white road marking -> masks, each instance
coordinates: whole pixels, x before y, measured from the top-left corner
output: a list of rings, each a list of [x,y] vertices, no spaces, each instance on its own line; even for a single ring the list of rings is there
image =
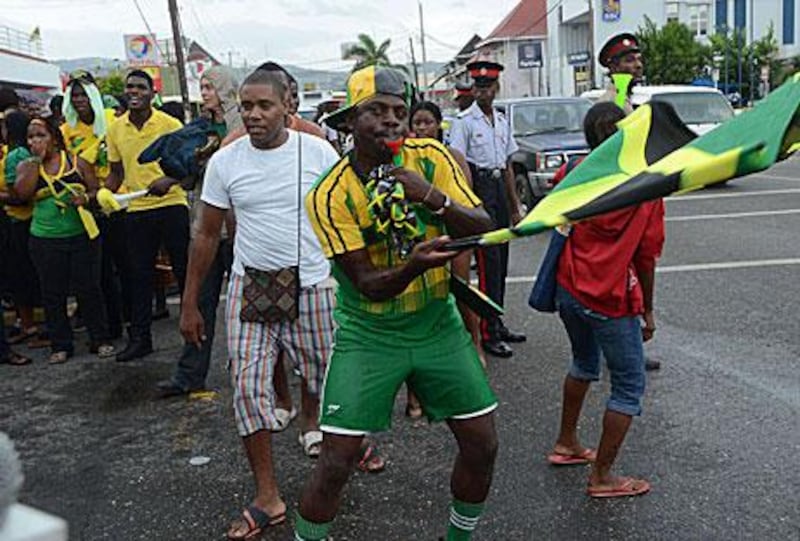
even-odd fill
[[[800,181],[800,176],[787,176],[770,174],[758,173],[748,177],[744,177],[749,179],[754,178],[758,178],[774,180],[793,181]]]
[[[725,270],[768,267],[800,265],[800,258],[787,258],[784,259],[750,260],[713,263],[664,266],[656,267],[657,274],[666,273],[693,272],[713,270]],[[508,277],[506,282],[511,284],[528,283],[532,283],[537,276],[533,276],[522,276]]]
[[[670,222],[702,221],[707,220],[728,219],[753,217],[776,216],[783,215],[800,214],[800,209],[787,209],[783,210],[761,211],[720,214],[714,214],[679,216],[667,217],[665,221]]]
[[[800,265],[800,258],[785,258],[783,259],[749,260],[712,263],[663,266],[656,267],[657,274],[668,273],[693,272],[715,270],[728,270],[754,268],[772,267]],[[506,280],[506,284],[532,284],[536,277],[535,275],[532,276],[509,276]],[[180,298],[176,296],[167,298],[167,305],[180,305]],[[223,293],[220,298],[223,302],[227,297]],[[477,286],[477,279],[472,279],[471,283]]]
[[[714,199],[737,198],[773,195],[777,195],[800,194],[800,188],[796,189],[767,190],[747,192],[725,193],[706,193],[695,195],[685,195],[665,198],[664,201],[668,203],[673,202],[679,202],[694,201]]]

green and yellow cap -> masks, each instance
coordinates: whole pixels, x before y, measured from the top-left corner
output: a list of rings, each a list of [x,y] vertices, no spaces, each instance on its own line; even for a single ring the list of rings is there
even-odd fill
[[[411,84],[403,72],[394,68],[379,66],[368,66],[352,73],[347,82],[347,93],[345,105],[331,114],[325,119],[325,123],[333,129],[342,130],[349,112],[360,104],[378,95],[390,95],[397,96],[403,99],[408,106],[410,104],[413,91]]]

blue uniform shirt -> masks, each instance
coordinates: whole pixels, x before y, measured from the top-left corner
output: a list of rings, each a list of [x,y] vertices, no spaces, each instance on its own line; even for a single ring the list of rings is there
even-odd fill
[[[506,168],[507,159],[518,150],[518,146],[511,133],[510,124],[503,113],[493,109],[494,121],[494,126],[479,107],[476,101],[470,107],[458,115],[458,119],[451,128],[450,139],[450,146],[465,155],[467,161],[483,169]]]

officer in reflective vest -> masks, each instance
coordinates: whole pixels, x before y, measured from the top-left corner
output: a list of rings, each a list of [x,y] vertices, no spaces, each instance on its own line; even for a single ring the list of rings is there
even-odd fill
[[[644,71],[643,59],[637,39],[632,33],[622,33],[611,37],[601,49],[598,55],[598,60],[601,65],[609,70],[609,77],[621,72],[632,75],[631,82],[627,90],[627,94],[621,106],[626,115],[632,113],[634,109],[630,96],[633,86],[642,82]],[[597,101],[617,102],[618,90],[613,83],[607,88],[607,92]]]

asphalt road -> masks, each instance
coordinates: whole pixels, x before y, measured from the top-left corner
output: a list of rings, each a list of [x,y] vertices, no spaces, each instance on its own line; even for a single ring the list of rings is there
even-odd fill
[[[513,244],[507,305],[509,326],[526,331],[529,339],[510,360],[491,360],[490,377],[502,404],[496,414],[501,445],[492,492],[475,540],[596,540],[800,539],[799,461],[800,451],[800,319],[796,310],[800,294],[800,162],[794,161],[720,188],[669,201],[666,249],[657,279],[657,335],[647,353],[663,362],[662,370],[649,376],[643,416],[635,421],[617,464],[620,473],[645,476],[654,484],[651,494],[630,500],[591,501],[582,493],[588,471],[583,467],[555,470],[543,460],[554,440],[560,409],[560,384],[568,364],[568,343],[558,318],[528,310],[525,301],[546,240],[542,237]],[[220,391],[219,399],[158,401],[153,397],[152,384],[170,374],[179,348],[175,318],[156,324],[158,353],[143,361],[124,366],[82,355],[62,366],[48,367],[39,353],[36,365],[24,368],[0,366],[0,429],[10,433],[23,457],[26,479],[21,501],[67,518],[74,540],[221,540],[229,520],[248,502],[253,486],[233,422],[221,340],[209,383]],[[393,432],[379,436],[390,466],[382,475],[354,474],[333,532],[336,540],[434,540],[445,531],[449,498],[448,479],[455,448],[445,426],[413,425],[402,416],[404,400],[397,399]],[[313,464],[302,455],[295,426],[274,438],[278,477],[285,500],[293,505]],[[608,388],[604,381],[591,390],[581,427],[584,443],[595,445]],[[292,531],[285,525],[265,534],[264,540],[289,540]],[[212,459],[206,466],[190,466],[189,458],[200,455]]]

